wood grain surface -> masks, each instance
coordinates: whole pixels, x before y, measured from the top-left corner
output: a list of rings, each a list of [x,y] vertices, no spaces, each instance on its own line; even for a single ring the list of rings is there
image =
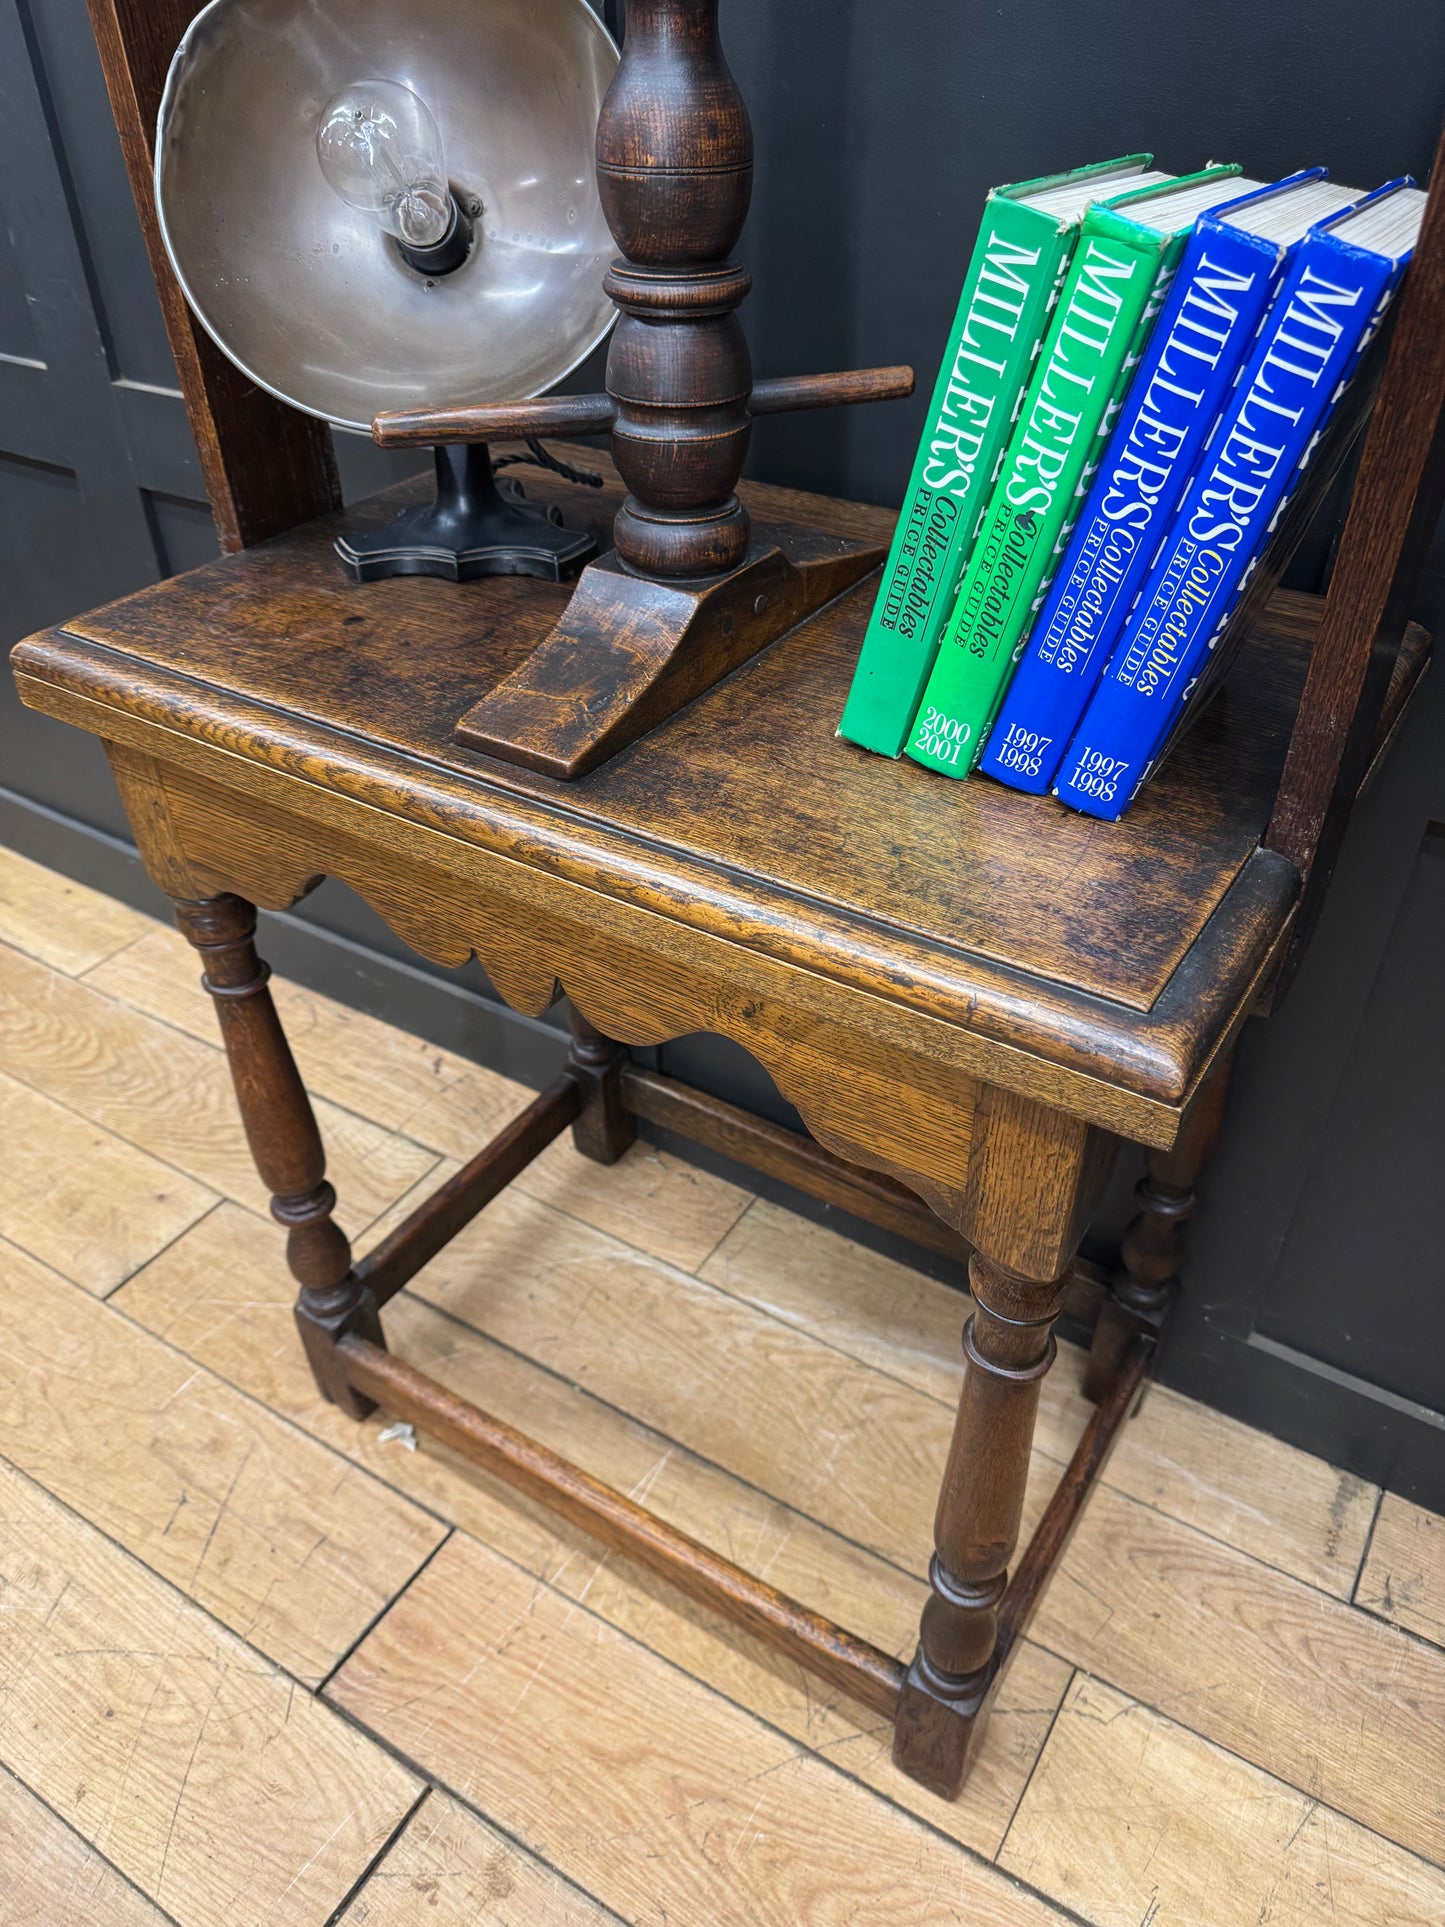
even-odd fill
[[[492,1816],[510,1833],[630,1920],[714,1923],[723,1878],[733,1919],[785,1927],[829,1913],[880,1922],[992,1927],[1048,1921],[1053,1911],[897,1808],[871,1801],[855,1784],[662,1662],[640,1645],[474,1541],[456,1537],[346,1664],[330,1689],[337,1702]],[[508,1629],[500,1643],[465,1632],[468,1615]],[[571,1664],[565,1650],[581,1640],[586,1663]]]
[[[1076,1677],[1000,1854],[1000,1864],[1077,1908],[1098,1927],[1138,1927],[1141,1921],[1223,1927],[1258,1922],[1271,1927],[1358,1927],[1387,1920],[1394,1927],[1434,1927],[1445,1914],[1445,1875],[1302,1791],[1271,1777],[1094,1679]],[[1198,1877],[1205,1863],[1215,1871],[1207,1884]]]
[[[619,831],[723,868],[740,890],[771,883],[801,903],[830,902],[912,929],[924,944],[972,952],[1148,1010],[1259,836],[1319,605],[1307,595],[1281,594],[1240,690],[1109,836],[1047,799],[1026,799],[993,783],[945,784],[839,743],[833,734],[872,598],[871,584],[844,597],[608,766],[577,783],[560,784],[461,749],[450,741],[455,717],[539,642],[567,604],[568,588],[514,576],[460,585],[428,579],[351,585],[334,569],[328,520],[188,573],[66,626],[69,634],[118,651],[109,699],[144,706],[142,684],[128,697],[116,679],[142,663],[214,686],[218,717],[230,692],[423,762],[464,809],[469,796],[480,828],[507,792],[550,807],[548,821],[593,824],[600,849]],[[1138,919],[1103,927],[1098,914],[1146,865],[1151,892],[1133,900]],[[23,674],[61,673],[63,643],[35,643],[16,657]],[[856,518],[868,533],[887,534],[892,517],[863,509]],[[411,487],[376,498],[381,520]],[[771,491],[755,487],[749,497],[763,508]]]
[[[1431,1860],[1445,1860],[1445,1778],[1439,1770],[1445,1719],[1445,1654],[1107,1489],[1098,1490],[1035,1622],[1034,1635],[1050,1649],[1336,1809]],[[1128,1586],[1128,1610],[1117,1604],[1120,1585]]]
[[[1152,1385],[1103,1473],[1107,1484],[1344,1599],[1350,1596],[1376,1505],[1373,1486],[1159,1385]],[[765,1200],[754,1201],[697,1274],[730,1294],[953,1408],[962,1367],[961,1312],[957,1291]],[[1056,1365],[1043,1382],[1035,1452],[1063,1466],[1087,1419],[1090,1406],[1081,1394],[1086,1360],[1077,1347],[1061,1342]]]
[[[856,1542],[873,1543],[920,1578],[924,1576],[937,1474],[952,1426],[949,1409],[759,1316],[742,1326],[738,1312],[712,1300],[717,1325],[680,1275],[664,1293],[657,1266],[543,1218],[530,1233],[482,1219],[465,1238],[491,1238],[489,1263],[463,1241],[416,1280],[412,1289],[603,1397]],[[1445,1656],[1182,1523],[1107,1488],[1097,1493],[1035,1626],[1039,1642],[1128,1692],[1188,1718],[1193,1728],[1372,1826],[1388,1811],[1392,1836],[1425,1855],[1442,1851],[1439,1782],[1428,1775],[1439,1743],[1432,1722],[1445,1716]],[[182,1264],[184,1240],[125,1290],[135,1305]],[[1031,1486],[1030,1515],[1035,1514],[1058,1467],[1040,1458]],[[801,1443],[810,1422],[838,1442],[822,1462]],[[785,1370],[791,1399],[781,1410],[760,1395]],[[671,1369],[645,1372],[634,1363],[644,1341]],[[740,1380],[744,1356],[757,1371],[758,1401]],[[1329,1530],[1328,1485],[1320,1482],[1320,1531]],[[190,1236],[211,1243],[209,1220]],[[815,1589],[805,1596],[839,1617]],[[1408,1784],[1399,1783],[1401,1762],[1412,1761]],[[592,1464],[569,1443],[551,1442]],[[476,1394],[494,1407],[489,1387]]]
[[[0,1241],[0,1317],[8,1334],[0,1369],[0,1454],[301,1681],[316,1686],[445,1536],[445,1526],[310,1441],[186,1357]]]
[[[545,632],[561,608],[556,587],[515,577],[474,584],[347,585],[334,575],[325,523],[195,573],[22,647],[16,660],[25,699],[136,752],[265,799],[271,813],[252,864],[234,846],[236,829],[257,803],[223,805],[233,836],[210,847],[210,884],[283,903],[317,873],[342,875],[427,954],[479,952],[507,997],[527,1009],[570,971],[595,992],[552,928],[523,943],[535,913],[417,921],[426,862],[590,921],[628,926],[656,966],[674,951],[690,989],[685,1012],[666,999],[618,1033],[637,1042],[716,1024],[785,1076],[797,1044],[768,1046],[769,1019],[740,1027],[734,1010],[810,991],[839,1021],[908,1031],[904,1011],[932,1016],[940,1035],[914,1030],[912,1044],[1151,1141],[1171,1141],[1164,1105],[1177,1113],[1237,1020],[1285,930],[1295,889],[1290,865],[1256,848],[1317,608],[1307,597],[1279,597],[1259,635],[1254,673],[1206,718],[1138,809],[1107,835],[1070,813],[982,782],[953,786],[843,746],[832,733],[866,613],[866,596],[846,595],[591,777],[563,786],[456,748],[449,737],[459,697],[481,693]],[[196,886],[209,861],[205,824],[192,812],[168,834]],[[798,498],[776,507],[877,534],[879,513]],[[697,973],[698,934],[732,1011]],[[593,897],[588,912],[564,882]]]
[[[645,1644],[962,1842],[991,1853],[1000,1841],[1066,1685],[1068,1668],[1026,1645],[1004,1685],[966,1801],[945,1808],[891,1766],[888,1727],[735,1631],[484,1477],[423,1436],[415,1453],[381,1439],[381,1419],[356,1428],[320,1399],[290,1335],[289,1300],[278,1278],[267,1228],[226,1207],[141,1274],[117,1301],[129,1314],[217,1372],[568,1595],[577,1597]],[[388,1323],[403,1357],[533,1434],[658,1513],[890,1650],[901,1654],[913,1639],[924,1588],[917,1580],[658,1432],[427,1306],[408,1292],[388,1309]],[[1039,1500],[1054,1470],[1041,1472]]]
[[[346,792],[301,781],[302,768],[334,769],[322,733],[302,720],[288,721],[274,766],[253,754],[217,757],[217,749],[240,740],[228,723],[207,740],[185,733],[187,681],[156,692],[156,719],[105,707],[95,694],[47,682],[46,709],[103,736],[153,877],[179,897],[233,890],[268,908],[288,908],[324,873],[356,888],[415,950],[453,966],[475,952],[509,1003],[533,1015],[546,1007],[558,979],[608,1033],[641,1044],[711,1027],[758,1056],[824,1140],[847,1139],[848,1111],[830,1099],[823,1052],[797,1029],[822,1021],[866,1077],[869,1048],[985,1078],[1147,1143],[1172,1144],[1196,1088],[1255,1001],[1288,922],[1295,884],[1284,860],[1257,853],[1244,862],[1190,953],[1147,1015],[980,958],[926,951],[906,934],[840,918],[820,900],[790,909],[770,897],[750,908],[727,874],[633,840],[613,851],[622,867],[603,874],[583,843],[519,801],[487,816],[485,846],[452,833],[456,815],[423,764],[407,765],[408,817],[399,816],[365,745],[349,741]],[[75,681],[115,658],[77,640],[64,651],[64,675]],[[887,1169],[888,1147],[843,1152],[843,1156]],[[967,1116],[967,1088],[952,1092],[954,1115]],[[150,673],[137,667],[130,681],[140,690]]]
[[[433,1792],[408,1823],[404,1832],[342,1916],[338,1927],[462,1927],[609,1927],[618,1918],[488,1824],[444,1794]]]
[[[19,1473],[0,1467],[0,1574],[4,1583],[6,1640],[0,1646],[0,1748],[7,1766],[160,1907],[202,1927],[312,1927],[340,1902],[411,1808],[421,1788],[415,1777],[258,1654]],[[288,1811],[288,1838],[237,1824],[249,1808],[276,1802]]]
[[[0,926],[9,944],[69,975],[78,975],[157,930],[153,919],[108,896],[49,870],[14,851],[5,851],[0,866]]]
[[[213,1186],[215,1140],[175,1135],[175,1169],[132,1141],[156,1128],[144,1091],[160,1037],[212,1052],[188,957],[172,995],[162,981],[177,940],[144,925],[125,951],[95,962],[105,905],[77,886],[49,906],[0,852],[0,940],[87,973],[75,1024],[26,1061],[34,1183],[0,1189],[0,1239],[24,1229],[43,1251],[0,1254],[0,1451],[41,1513],[26,1542],[55,1585],[2,1593],[0,1918],[195,1922],[265,1920],[419,1927],[456,1918],[527,1927],[670,1915],[725,1926],[767,1917],[760,1877],[803,1917],[828,1919],[861,1896],[860,1918],[991,1918],[1000,1893],[1039,1919],[1201,1927],[1300,1927],[1335,1916],[1357,1927],[1410,1927],[1439,1918],[1440,1602],[1439,1521],[1384,1500],[1334,1470],[1156,1387],[1128,1428],[1034,1632],[1016,1656],[963,1798],[944,1806],[891,1765],[886,1727],[749,1639],[421,1439],[412,1451],[380,1414],[357,1426],[319,1398],[296,1341],[278,1229]],[[433,1266],[386,1311],[394,1351],[890,1652],[909,1652],[924,1588],[930,1505],[960,1372],[961,1295],[728,1187],[690,1199],[682,1169],[630,1179],[627,1207],[588,1223],[596,1198],[561,1161],[547,1189],[479,1222],[449,1275]],[[503,1081],[279,986],[318,1096],[439,1162],[388,1210],[403,1211],[494,1127],[519,1093]],[[204,1216],[152,1222],[146,1189],[64,1190],[74,1101],[108,1105],[104,1142],[195,1188]],[[1066,1346],[1046,1384],[1025,1525],[1083,1425],[1082,1355]],[[393,1620],[419,1692],[450,1715],[418,1741],[427,1796],[381,1747],[409,1719],[382,1659]],[[383,1744],[335,1720],[309,1686],[358,1638]],[[865,1444],[873,1394],[910,1427],[922,1483]],[[495,1771],[505,1786],[486,1802],[447,1777]],[[864,1551],[858,1530],[883,1522],[892,1553]],[[766,1492],[751,1477],[775,1440],[779,1467]],[[132,1080],[107,1036],[142,1046]],[[986,1859],[1038,1894],[993,1886]],[[814,1457],[786,1435],[811,1426]]]
[[[1389,1492],[1383,1497],[1355,1595],[1355,1602],[1438,1646],[1445,1646],[1445,1520]]]
[[[69,978],[61,977],[14,950],[0,945],[0,1070],[56,1098],[84,1118],[250,1208],[265,1212],[268,1197],[256,1176],[219,1044],[204,1045]],[[436,1164],[434,1154],[356,1114],[324,1102],[317,1107],[330,1155],[330,1167],[354,1224],[369,1222]]]
[[[912,1569],[926,1553],[943,1454],[952,1426],[952,1407],[922,1397],[896,1380],[862,1369],[845,1353],[739,1304],[736,1300],[559,1215],[503,1196],[412,1282],[411,1294],[579,1385],[881,1555]],[[781,1410],[772,1387],[789,1388]],[[651,1369],[660,1355],[668,1369]]]
[[[217,1194],[123,1137],[100,1126],[44,1093],[0,1071],[0,1138],[6,1150],[0,1161],[0,1212],[12,1242],[102,1296],[214,1206]]]
[[[19,646],[22,698],[103,738],[146,864],[206,957],[252,1151],[284,1224],[315,1383],[355,1422],[373,1413],[337,1360],[367,1340],[371,1391],[393,1391],[375,1309],[350,1271],[313,1115],[249,942],[253,902],[286,908],[325,874],[355,887],[410,945],[449,965],[477,956],[509,1003],[535,1016],[564,988],[577,1012],[578,1143],[605,1161],[624,1148],[614,1049],[714,1029],[754,1053],[827,1149],[907,1185],[972,1245],[965,1373],[936,1518],[920,1642],[903,1686],[893,1757],[935,1791],[956,1796],[981,1729],[999,1594],[1026,1513],[1035,1409],[1073,1254],[1122,1135],[1183,1158],[1207,1082],[1310,920],[1299,886],[1347,817],[1441,487],[1445,193],[1437,180],[1328,603],[1260,596],[1245,664],[1126,822],[1109,833],[978,783],[953,789],[849,753],[831,733],[869,601],[854,589],[567,792],[455,747],[456,707],[493,691],[556,620],[559,592],[513,581],[489,597],[339,595],[327,517]],[[633,1919],[711,1920],[744,1919],[1049,1920],[1058,1904],[1102,1916],[1142,1870],[1124,1849],[1086,1879],[1039,1852],[1048,1892],[1026,1888],[627,1633],[573,1595],[448,1520],[329,1680],[284,1671],[22,1471],[0,1464],[0,1762],[166,1913],[201,1922],[334,1918],[363,1888],[429,1790],[391,1748],[604,1906]],[[1261,1852],[1239,1851],[1212,1889],[1264,1922],[1341,1866],[1346,1909],[1385,1916],[1429,1893],[1418,1866],[1445,1853],[1438,1738],[1445,1721],[1445,1651],[1120,1489],[1103,1487],[1042,1607],[1039,1643],[1113,1692],[1115,1744],[1167,1720],[1308,1801],[1282,1851],[1299,1874],[1259,1896]],[[917,1581],[930,1535],[917,1518],[947,1405],[869,1356],[517,1192],[473,1227],[484,1272],[423,1272],[413,1304]],[[619,550],[652,572],[728,567],[746,542],[749,509],[730,493],[746,448],[747,350],[733,318],[747,275],[724,261],[746,208],[747,121],[715,41],[715,4],[636,0],[627,60],[602,120],[601,185],[623,255],[608,283],[624,313],[608,361],[623,475]],[[21,1087],[223,1198],[119,1289],[138,1308],[218,1228],[258,1226],[215,1049],[16,949],[0,950],[0,1072]],[[326,434],[245,395],[195,333],[162,266],[158,277],[225,548],[336,502]],[[95,0],[97,39],[148,241],[149,125],[175,10]],[[666,403],[652,320],[701,292],[710,314],[681,320],[691,392],[723,408],[716,448],[694,435],[680,493],[651,447],[630,448],[629,407]],[[322,1119],[363,1224],[416,1185],[438,1154],[332,1104]],[[60,1346],[20,1360],[62,1380],[71,1353],[104,1386],[95,1335],[127,1312],[23,1261],[21,1318],[50,1295]],[[63,1438],[55,1483],[102,1509],[110,1463]],[[12,1392],[25,1451],[53,1442],[27,1382]],[[1069,1757],[1084,1680],[1054,1723],[1056,1777],[1080,1779]],[[143,1429],[138,1509],[153,1519],[162,1436]],[[259,1850],[231,1821],[279,1808],[303,1861],[271,1830]],[[1049,1800],[1048,1738],[1016,1813],[1025,1858],[1028,1799]],[[1392,1521],[1367,1595],[1393,1607]],[[161,1385],[160,1354],[137,1337],[121,1365]],[[800,501],[805,520],[872,522],[866,511]],[[195,1571],[236,1515],[202,1485],[214,1512]],[[1177,1827],[1156,1851],[1162,1878],[1190,1857]],[[1177,1200],[1143,1196],[1146,1234]]]
[[[469,1060],[304,988],[274,979],[275,1002],[311,1091],[457,1162],[465,1162],[533,1099],[529,1088]],[[562,1137],[514,1180],[518,1189],[601,1229],[644,1241],[654,1255],[692,1270],[717,1244],[751,1201],[750,1193],[654,1147],[639,1145],[616,1165],[601,1170]],[[141,939],[86,973],[87,983],[208,1043],[215,1037],[215,1019],[179,933],[151,925]]]
[[[58,1921],[104,1922],[107,1927],[162,1927],[166,1917],[109,1863],[9,1773],[0,1769],[0,1917],[8,1927],[51,1927]]]

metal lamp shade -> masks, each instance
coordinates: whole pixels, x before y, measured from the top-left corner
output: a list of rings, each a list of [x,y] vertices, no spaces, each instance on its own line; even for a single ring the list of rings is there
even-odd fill
[[[533,396],[562,380],[606,335],[615,312],[601,285],[614,245],[601,211],[594,174],[594,129],[618,52],[585,0],[212,0],[187,31],[172,64],[159,114],[155,195],[167,252],[191,307],[224,352],[259,386],[306,412],[367,432],[377,411]],[[398,80],[426,100],[445,138],[450,183],[464,208],[480,203],[473,254],[455,273],[429,280],[408,267],[377,224],[336,197],[321,172],[313,142],[319,112],[339,88],[368,77]]]

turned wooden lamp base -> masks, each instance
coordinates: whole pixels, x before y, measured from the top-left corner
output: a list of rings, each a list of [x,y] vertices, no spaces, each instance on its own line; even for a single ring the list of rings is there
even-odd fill
[[[567,438],[606,435],[627,495],[614,523],[614,552],[584,572],[565,617],[528,660],[461,719],[454,735],[464,745],[563,780],[584,774],[656,726],[882,563],[885,552],[802,528],[754,529],[736,493],[756,416],[901,398],[913,392],[913,370],[902,365],[754,381],[749,350],[736,313],[752,285],[748,271],[732,258],[751,195],[753,152],[749,118],[718,41],[717,0],[633,0],[620,62],[599,115],[596,150],[598,195],[619,252],[603,279],[619,317],[609,351],[604,392],[382,412],[372,422],[381,447],[444,446],[513,436]]]
[[[583,775],[645,733],[877,568],[884,559],[884,548],[796,525],[754,525],[746,558],[738,568],[707,580],[666,582],[636,575],[613,553],[587,567],[559,624],[524,663],[462,717],[454,732],[459,743],[564,780]]]

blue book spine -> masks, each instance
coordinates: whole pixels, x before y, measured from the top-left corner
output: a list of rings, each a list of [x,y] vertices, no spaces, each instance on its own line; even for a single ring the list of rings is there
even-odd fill
[[[1121,816],[1147,776],[1245,581],[1327,414],[1387,302],[1405,263],[1353,245],[1321,224],[1302,241],[1145,584],[1061,766],[1054,794],[1073,808],[1108,821]]]
[[[1048,791],[1151,566],[1201,452],[1253,342],[1293,250],[1229,224],[1220,216],[1326,174],[1315,167],[1201,216],[1125,402],[1054,584],[1035,622],[978,767],[1011,787],[1036,795]]]

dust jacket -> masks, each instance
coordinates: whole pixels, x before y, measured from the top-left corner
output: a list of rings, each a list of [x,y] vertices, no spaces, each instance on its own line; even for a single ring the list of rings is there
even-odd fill
[[[1235,225],[1233,217],[1296,196],[1295,190],[1326,180],[1326,170],[1316,166],[1201,214],[1127,396],[1064,559],[1045,598],[979,764],[982,771],[1025,793],[1046,794],[1155,558],[1207,439],[1248,354],[1269,303],[1298,244]],[[1360,198],[1347,189],[1338,191],[1337,210]],[[1311,217],[1325,212],[1314,194],[1304,199]]]
[[[1062,764],[1054,794],[1073,808],[1108,821],[1120,817],[1146,779],[1256,562],[1318,439],[1318,433],[1381,318],[1412,250],[1378,251],[1333,231],[1414,183],[1401,178],[1314,227],[1300,245],[1163,546]]]
[[[906,747],[911,759],[959,779],[975,764],[1036,608],[1056,565],[1132,371],[1171,281],[1198,208],[1163,227],[1154,225],[1145,196],[1126,195],[1090,208],[1044,344]],[[1146,196],[1197,188],[1215,188],[1214,201],[1227,200],[1239,168],[1212,168],[1144,192]]]
[[[838,733],[870,751],[896,757],[902,752],[1021,397],[1076,242],[1083,210],[1061,212],[1048,206],[1057,189],[1097,180],[1100,195],[1143,176],[1153,157],[1143,153],[990,191],[891,546]]]

